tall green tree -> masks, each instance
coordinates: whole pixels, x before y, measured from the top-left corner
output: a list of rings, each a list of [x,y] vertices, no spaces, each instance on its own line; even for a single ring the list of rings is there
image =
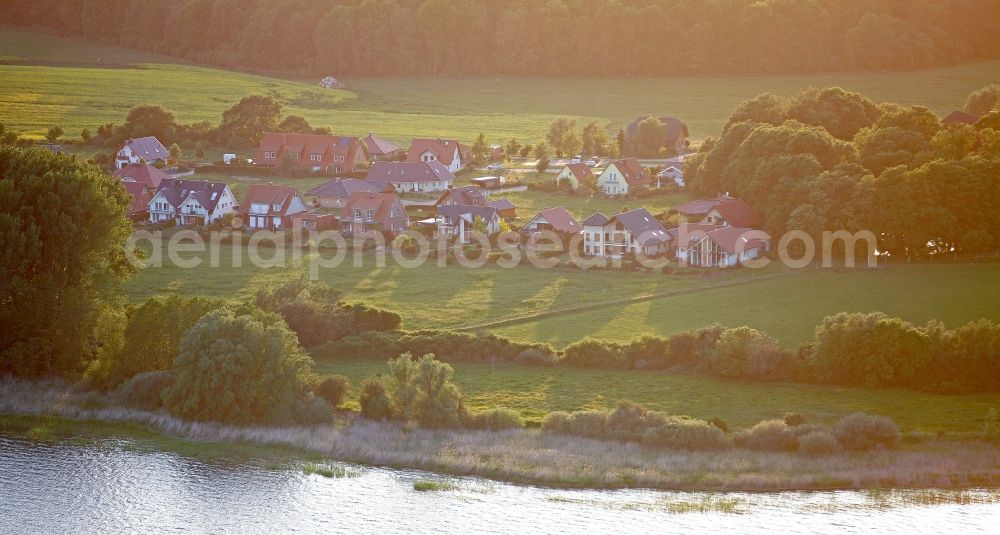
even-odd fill
[[[64,130],[60,126],[56,126],[49,129],[46,134],[46,140],[52,143],[56,143],[60,137],[64,134]]]
[[[163,145],[168,146],[177,141],[177,123],[173,113],[157,105],[139,105],[130,110],[123,125],[114,131],[115,142],[119,143],[125,139],[149,136],[155,136]]]
[[[491,148],[486,141],[484,133],[480,133],[470,148],[473,162],[477,164],[485,163],[489,157]]]
[[[608,139],[607,132],[593,121],[584,126],[582,133],[582,153],[586,156],[603,156],[607,155],[608,147]]]
[[[281,113],[281,104],[270,96],[252,95],[242,99],[224,112],[219,128],[219,132],[223,141],[232,148],[246,148],[258,145],[265,132],[277,130]]]
[[[0,147],[0,266],[0,326],[0,372],[32,377],[80,374],[97,355],[101,341],[94,336],[98,318],[110,308],[116,307],[115,296],[120,294],[120,283],[136,271],[128,260],[124,246],[133,228],[126,215],[131,199],[114,178],[89,165],[42,150],[18,150],[11,147]]]
[[[575,135],[576,125],[576,121],[565,117],[559,117],[553,121],[546,135],[546,141],[557,157],[562,157],[570,154],[570,147],[568,144],[568,140]],[[579,144],[578,136],[573,143]]]

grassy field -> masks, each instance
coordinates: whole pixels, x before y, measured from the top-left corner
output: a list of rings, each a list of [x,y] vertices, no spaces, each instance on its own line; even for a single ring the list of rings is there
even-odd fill
[[[779,417],[790,411],[797,411],[815,423],[833,423],[841,416],[858,411],[891,416],[904,431],[980,431],[986,414],[991,407],[1000,407],[1000,394],[946,396],[899,390],[884,390],[776,383],[747,383],[695,376],[659,372],[575,369],[571,368],[536,368],[507,364],[454,363],[455,381],[466,394],[469,408],[475,411],[499,406],[518,410],[527,421],[537,423],[551,410],[611,409],[620,399],[630,399],[656,410],[705,419],[719,417],[734,427],[749,426],[765,418]],[[360,360],[318,361],[315,366],[323,374],[338,373],[348,376],[356,386],[365,377],[386,372],[385,362]]]
[[[776,263],[763,270],[714,271],[685,276],[630,272],[585,272],[562,268],[545,270],[531,267],[506,269],[491,265],[475,269],[458,266],[440,267],[432,260],[417,268],[402,268],[389,256],[384,267],[377,267],[373,256],[360,257],[362,267],[355,267],[351,256],[337,267],[319,270],[320,280],[344,291],[348,298],[399,311],[407,328],[439,328],[484,322],[517,315],[551,312],[581,305],[604,303],[659,292],[681,291],[686,293],[620,305],[608,305],[590,311],[558,314],[550,317],[496,327],[494,331],[517,340],[549,342],[560,348],[587,335],[624,342],[645,334],[662,335],[719,322],[730,326],[749,325],[769,332],[790,347],[811,339],[814,327],[824,316],[841,311],[882,311],[920,323],[939,318],[951,327],[983,317],[1000,321],[1000,302],[994,290],[1000,283],[998,264],[894,265],[883,269],[847,271],[811,270],[783,275]],[[310,257],[294,268],[290,255],[284,268],[257,268],[250,261],[244,248],[239,250],[241,267],[234,267],[234,250],[229,245],[221,249],[217,267],[210,267],[209,253],[183,253],[184,258],[201,258],[201,267],[183,269],[165,261],[163,267],[146,268],[125,285],[133,302],[167,291],[234,299],[250,297],[257,288],[306,273]],[[725,288],[710,287],[721,282],[768,273],[782,275]]]
[[[595,120],[614,128],[644,113],[673,114],[686,122],[694,140],[717,134],[737,103],[765,91],[788,95],[806,87],[836,85],[862,93],[875,100],[925,105],[941,115],[961,107],[968,93],[996,79],[1000,60],[931,70],[897,73],[835,73],[787,76],[561,80],[557,79],[380,79],[346,80],[349,90],[320,90],[313,81],[294,81],[192,65],[167,57],[96,45],[10,28],[0,28],[0,118],[9,126],[40,137],[50,126],[61,125],[69,136],[77,136],[82,128],[94,129],[105,122],[121,122],[130,107],[142,103],[158,104],[174,111],[181,122],[206,121],[219,122],[222,110],[248,94],[272,94],[283,102],[286,112],[305,116],[316,126],[330,126],[338,133],[360,135],[372,130],[403,145],[416,136],[445,136],[470,141],[482,131],[494,142],[513,137],[530,141],[540,140],[553,118],[564,115],[583,121]]]

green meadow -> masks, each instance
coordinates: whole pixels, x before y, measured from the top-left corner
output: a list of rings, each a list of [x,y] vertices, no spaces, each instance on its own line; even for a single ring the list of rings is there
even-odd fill
[[[779,417],[790,411],[799,412],[812,422],[833,424],[839,417],[859,411],[889,416],[906,432],[974,432],[981,431],[988,409],[1000,406],[1000,394],[938,395],[904,390],[846,388],[795,383],[754,383],[664,372],[577,369],[568,367],[538,368],[508,364],[470,363],[454,362],[454,381],[465,393],[467,406],[474,411],[503,406],[518,411],[529,424],[538,424],[549,411],[613,408],[620,399],[628,399],[659,411],[704,419],[721,418],[731,427],[750,426],[763,419]],[[355,386],[365,377],[386,373],[385,362],[352,358],[344,361],[316,361],[316,369],[323,374],[337,373],[349,377]]]
[[[614,129],[640,115],[650,113],[675,115],[686,122],[695,141],[718,133],[736,104],[765,91],[788,95],[806,87],[836,85],[865,94],[874,100],[923,105],[942,115],[961,107],[968,93],[995,80],[1000,60],[930,70],[896,73],[829,73],[810,75],[633,79],[533,79],[517,78],[445,79],[439,78],[346,80],[347,90],[323,90],[312,80],[292,80],[188,64],[175,58],[92,44],[13,28],[0,28],[0,119],[8,126],[39,138],[50,126],[61,125],[70,137],[108,122],[122,122],[130,107],[145,103],[157,104],[174,111],[180,122],[209,121],[217,124],[223,110],[242,97],[252,94],[272,94],[284,104],[285,113],[303,115],[316,126],[328,126],[339,133],[361,135],[371,130],[401,144],[420,136],[452,137],[469,142],[482,131],[494,142],[514,137],[532,142],[541,139],[554,117],[566,115],[582,121],[595,120]]]

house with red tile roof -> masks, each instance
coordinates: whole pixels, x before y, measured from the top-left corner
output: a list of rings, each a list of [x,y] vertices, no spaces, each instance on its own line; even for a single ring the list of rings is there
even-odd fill
[[[132,198],[128,213],[130,219],[137,222],[147,220],[148,218],[148,204],[151,198],[152,194],[145,184],[140,182],[122,181],[120,184]]]
[[[292,187],[267,184],[254,184],[248,189],[245,199],[240,205],[240,212],[244,219],[245,227],[251,230],[281,230],[291,228],[291,215],[306,211],[306,206],[297,189]]]
[[[150,222],[161,223],[172,221],[179,225],[208,225],[220,220],[227,214],[236,211],[237,201],[227,184],[220,182],[212,182],[169,178],[162,180],[155,193],[147,204]]]
[[[382,182],[372,182],[350,178],[336,178],[308,190],[305,195],[312,198],[312,205],[337,211],[343,208],[344,204],[351,194],[355,192],[389,192],[393,191],[391,184]]]
[[[572,163],[565,165],[553,179],[555,185],[558,186],[564,181],[568,182],[573,191],[577,191],[581,184],[586,184],[593,181],[593,174],[590,167],[582,162],[577,163]]]
[[[401,152],[401,147],[391,142],[375,136],[370,131],[367,136],[362,140],[364,145],[365,151],[370,162],[381,161],[393,161],[397,159]]]
[[[681,264],[698,267],[734,267],[744,262],[764,255],[770,249],[770,237],[761,231],[743,227],[702,224],[684,224],[686,225],[668,231],[672,238],[675,257]]]
[[[407,153],[407,162],[437,162],[444,166],[453,173],[459,171],[469,163],[471,156],[470,148],[454,140],[418,138],[413,140]]]
[[[680,214],[689,222],[710,225],[745,227],[751,228],[761,225],[764,219],[746,201],[732,197],[727,194],[721,194],[712,199],[706,199],[694,200],[675,207],[674,211]]]
[[[685,217],[690,221],[697,221],[704,217],[712,208],[723,202],[735,199],[727,194],[720,194],[712,199],[703,199],[693,200],[675,207],[673,210]]]
[[[366,237],[374,233],[383,233],[387,238],[405,231],[409,226],[409,218],[405,210],[395,193],[383,192],[355,192],[350,195],[341,211],[339,219],[342,232],[352,235]]]
[[[112,174],[123,182],[134,182],[143,184],[146,187],[154,191],[158,188],[162,180],[172,178],[168,174],[152,165],[144,163],[134,163],[121,167]]]
[[[569,211],[562,207],[551,207],[543,210],[536,214],[535,216],[522,226],[521,231],[525,234],[532,234],[541,231],[552,231],[558,234],[564,239],[568,239],[583,231],[583,227],[572,215]]]
[[[613,161],[601,172],[597,179],[597,188],[607,195],[627,195],[631,188],[648,185],[650,180],[642,166],[636,158],[626,158]]]
[[[454,175],[449,169],[439,162],[435,161],[419,162],[408,162],[375,162],[367,174],[365,180],[370,183],[390,184],[397,192],[435,192],[447,190],[452,184],[454,180]]]
[[[124,143],[121,149],[116,152],[114,164],[116,170],[120,169],[130,164],[146,163],[155,165],[159,163],[164,165],[168,163],[169,157],[169,152],[157,138],[153,136],[148,136],[144,137],[127,139]]]
[[[287,160],[291,161],[296,169],[323,172],[353,172],[364,157],[362,146],[356,137],[310,134],[267,132],[262,138],[257,151],[256,164],[273,168]]]

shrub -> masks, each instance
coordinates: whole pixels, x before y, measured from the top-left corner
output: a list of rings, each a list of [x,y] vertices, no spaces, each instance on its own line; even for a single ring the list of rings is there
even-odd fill
[[[795,412],[789,412],[784,415],[783,420],[787,426],[792,427],[797,427],[807,423],[807,419],[799,413]]]
[[[564,351],[562,362],[572,366],[592,368],[622,368],[626,361],[622,345],[615,343],[585,338],[581,341],[568,345]]]
[[[341,375],[334,375],[323,378],[316,386],[314,391],[317,396],[327,401],[331,407],[336,408],[342,404],[350,390],[350,383],[348,379]]]
[[[297,410],[303,407],[303,402],[313,397],[312,388],[315,379],[311,360],[302,350],[295,335],[277,315],[261,311],[250,304],[235,308],[223,308],[206,314],[184,335],[174,366],[177,381],[163,392],[164,405],[170,413],[183,418],[200,421],[215,421],[234,424],[287,424],[299,419]]]
[[[570,414],[567,423],[569,433],[581,436],[595,438],[604,438],[606,431],[606,425],[608,414],[606,411],[596,410],[589,410],[587,411],[576,411]]]
[[[520,365],[542,367],[553,366],[559,363],[558,356],[553,353],[544,351],[538,348],[530,348],[521,352],[514,358],[514,362]]]
[[[814,456],[828,455],[836,452],[840,450],[840,445],[834,435],[828,431],[813,431],[798,438],[799,450],[804,454]]]
[[[605,435],[609,438],[625,441],[640,441],[645,431],[650,428],[660,424],[663,420],[662,416],[652,413],[640,405],[627,400],[622,400],[613,411],[608,414],[605,423]]]
[[[859,412],[843,417],[837,424],[834,431],[837,439],[844,448],[850,450],[870,450],[878,447],[893,448],[899,443],[901,436],[899,429],[889,417],[871,415]]]
[[[464,411],[463,396],[459,388],[451,382],[453,367],[436,359],[434,354],[426,354],[419,359],[414,359],[408,352],[388,362],[392,391],[392,401],[398,416],[406,420],[413,420],[425,427],[454,427],[459,424]]]
[[[158,370],[137,374],[121,384],[112,396],[117,402],[127,406],[139,409],[153,411],[158,410],[163,406],[162,395],[164,390],[174,384],[176,377],[176,373],[170,370]]]
[[[718,428],[724,432],[728,433],[730,429],[727,422],[718,417],[714,417],[710,419],[709,418],[708,423]]]
[[[392,402],[384,381],[379,378],[368,377],[361,383],[359,395],[359,400],[362,416],[374,420],[381,420],[391,418],[394,414]]]
[[[467,417],[466,425],[471,428],[476,429],[485,429],[493,431],[524,427],[524,422],[520,414],[515,411],[504,408],[495,408],[481,412],[472,414]]]
[[[647,445],[672,449],[698,451],[711,451],[724,449],[730,446],[729,438],[723,430],[716,426],[704,421],[669,417],[661,424],[646,430],[642,437],[642,442]]]
[[[799,445],[794,432],[781,420],[774,419],[760,422],[752,427],[738,432],[734,438],[736,445],[742,448],[760,451],[795,451]]]
[[[778,377],[788,369],[789,359],[774,339],[759,331],[746,326],[733,329],[727,329],[722,332],[715,349],[710,358],[711,372],[725,377],[740,378],[769,379]]]
[[[546,414],[543,419],[540,427],[545,431],[560,433],[569,433],[570,431],[569,421],[570,417],[570,413],[563,411],[554,411]]]

